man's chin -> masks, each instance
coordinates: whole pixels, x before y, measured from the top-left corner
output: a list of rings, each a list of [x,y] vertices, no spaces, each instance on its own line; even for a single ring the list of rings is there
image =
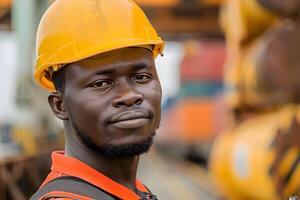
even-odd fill
[[[115,159],[120,158],[125,159],[132,158],[141,154],[148,152],[153,142],[153,136],[150,136],[148,139],[133,143],[117,144],[119,145],[111,144],[107,144],[99,146],[94,144],[89,141],[90,142],[85,141],[87,147],[98,154],[99,154],[106,158],[111,159]]]

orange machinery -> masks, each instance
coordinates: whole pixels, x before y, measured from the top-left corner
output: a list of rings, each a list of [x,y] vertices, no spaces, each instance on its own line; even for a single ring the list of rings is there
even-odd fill
[[[233,126],[218,137],[215,143],[211,157],[210,168],[218,187],[227,198],[231,200],[274,200],[287,199],[292,195],[300,195],[300,158],[298,145],[299,141],[300,121],[300,107],[296,105],[287,105],[280,109],[253,117]]]
[[[9,8],[11,6],[12,2],[12,0],[0,0],[0,9],[5,8]]]

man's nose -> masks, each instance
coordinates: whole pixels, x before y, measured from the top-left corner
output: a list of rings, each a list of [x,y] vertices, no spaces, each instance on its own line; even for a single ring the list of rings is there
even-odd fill
[[[144,100],[144,96],[140,93],[139,93],[135,90],[127,83],[123,84],[123,82],[120,86],[119,91],[116,97],[113,101],[113,105],[116,107],[125,106],[130,106],[137,105],[141,104]]]

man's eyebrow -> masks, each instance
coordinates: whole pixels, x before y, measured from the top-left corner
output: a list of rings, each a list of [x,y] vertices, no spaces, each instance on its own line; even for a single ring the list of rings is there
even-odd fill
[[[133,64],[133,67],[132,68],[136,71],[141,70],[147,68],[151,67],[150,66],[149,64],[144,62],[139,62],[141,63],[137,63]]]
[[[103,69],[105,70],[100,70],[95,73],[97,75],[103,75],[112,74],[116,71],[112,69]]]
[[[134,63],[128,66],[123,66],[126,67],[131,67],[132,70],[137,71],[147,68],[151,67],[150,66],[149,64],[142,62],[138,62],[140,63]],[[97,75],[105,75],[114,74],[116,72],[115,69],[102,69],[104,70],[99,70],[94,74]]]

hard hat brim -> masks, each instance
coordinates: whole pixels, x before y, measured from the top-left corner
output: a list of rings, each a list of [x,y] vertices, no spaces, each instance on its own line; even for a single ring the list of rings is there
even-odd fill
[[[51,79],[51,77],[47,76],[50,67],[55,67],[56,66],[69,64],[75,62],[94,56],[98,55],[102,53],[123,48],[130,47],[139,47],[153,45],[152,53],[154,58],[156,58],[158,54],[162,54],[164,47],[164,42],[159,37],[158,40],[154,41],[153,40],[149,41],[145,41],[144,39],[133,41],[118,41],[114,43],[110,43],[109,46],[102,45],[97,45],[92,48],[88,49],[84,51],[80,52],[80,57],[77,53],[73,58],[65,59],[61,59],[65,62],[61,62],[58,60],[54,61],[52,60],[55,56],[45,59],[42,58],[42,56],[37,59],[36,68],[34,75],[34,77],[42,87],[46,89],[51,92],[56,90],[54,85]],[[79,52],[77,48],[74,46],[73,52]],[[45,63],[42,67],[40,63]]]

